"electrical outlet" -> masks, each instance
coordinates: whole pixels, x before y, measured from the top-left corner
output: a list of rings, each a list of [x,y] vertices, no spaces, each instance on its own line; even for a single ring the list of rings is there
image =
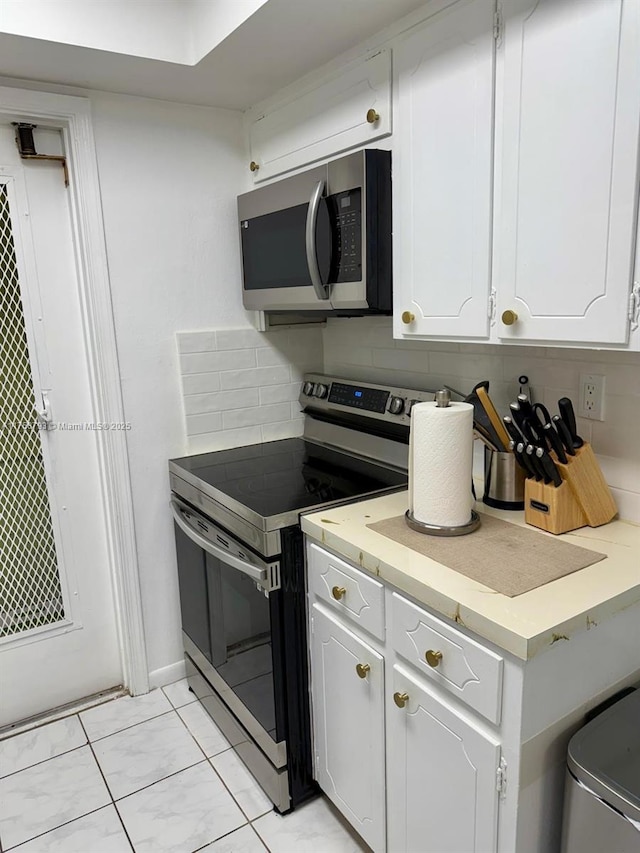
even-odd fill
[[[604,421],[604,397],[605,377],[602,375],[590,374],[580,374],[580,384],[579,403],[577,415],[586,419]]]

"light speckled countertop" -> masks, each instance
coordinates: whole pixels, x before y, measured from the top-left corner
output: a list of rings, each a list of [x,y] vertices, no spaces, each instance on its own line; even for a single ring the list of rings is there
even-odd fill
[[[448,618],[463,625],[521,659],[527,660],[552,643],[592,627],[627,607],[640,604],[640,526],[617,520],[598,528],[587,527],[554,538],[607,554],[607,559],[513,598],[505,596],[368,528],[369,524],[403,514],[407,508],[407,495],[407,491],[302,516],[302,529],[309,536],[360,567],[408,594]],[[499,511],[478,503],[478,511],[524,526],[523,513]]]

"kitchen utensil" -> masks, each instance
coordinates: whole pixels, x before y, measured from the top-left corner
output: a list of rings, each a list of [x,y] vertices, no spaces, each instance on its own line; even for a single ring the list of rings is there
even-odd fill
[[[519,385],[519,393],[527,396],[530,402],[531,400],[531,389],[528,384],[529,383],[529,379],[527,375],[520,375],[518,379]]]
[[[543,432],[551,448],[555,453],[559,461],[565,464],[567,463],[567,457],[561,440],[552,422],[548,422],[543,427]]]
[[[617,507],[591,447],[586,441],[583,446],[574,451],[574,456],[569,458],[567,464],[557,463],[557,467],[563,480],[567,481],[576,501],[580,505],[587,525],[594,527],[599,526],[608,522],[614,518],[617,513]]]
[[[484,459],[485,469],[485,481],[483,502],[489,506],[500,509],[509,510],[524,510],[524,490],[525,472],[512,452],[494,452],[485,447]]]
[[[505,427],[511,438],[516,444],[521,441],[522,441],[523,437],[521,433],[513,421],[512,416],[503,416],[503,422]]]
[[[554,534],[561,534],[584,526],[586,522],[582,509],[576,500],[567,482],[562,482],[559,487],[529,479],[525,483],[525,505],[524,516],[527,523]]]
[[[551,420],[555,426],[562,441],[562,443],[567,453],[571,456],[575,456],[576,451],[574,447],[572,436],[567,426],[560,415],[554,415]]]
[[[528,444],[525,449],[526,455],[528,458],[532,467],[536,474],[536,479],[539,480],[543,479],[547,483],[551,483],[551,478],[548,477],[543,468],[542,465],[535,454],[536,446],[531,444]]]
[[[583,439],[577,434],[576,420],[572,402],[569,397],[563,397],[558,400],[558,409],[563,421],[566,425],[570,434],[574,449],[582,447],[584,443]]]
[[[478,396],[478,391],[483,388],[486,393],[489,387],[489,381],[485,380],[476,384],[470,393],[466,397],[464,402],[471,404],[473,407],[473,415],[474,427],[479,434],[491,445],[498,451],[503,450],[507,445],[503,443],[500,437],[496,431],[483,405]]]
[[[508,434],[492,401],[487,390],[483,387],[479,387],[476,392],[478,399],[486,414],[494,430],[500,441],[502,451],[507,451],[510,439]]]
[[[562,479],[556,466],[546,450],[542,448],[538,448],[536,451],[536,456],[540,461],[542,468],[553,484],[557,489],[562,483]]]
[[[541,477],[528,456],[525,449],[526,445],[521,441],[516,444],[516,452],[523,466],[527,472],[527,475],[536,479],[541,479]]]
[[[540,403],[533,403],[531,407],[532,411],[543,426],[551,421],[551,416],[548,410],[544,404]]]
[[[524,416],[529,418],[533,418],[533,410],[531,402],[529,397],[525,394],[519,394],[517,397],[517,401]]]

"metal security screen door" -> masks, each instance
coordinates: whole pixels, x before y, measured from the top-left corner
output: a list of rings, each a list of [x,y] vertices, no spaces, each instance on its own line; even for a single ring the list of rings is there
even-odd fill
[[[99,465],[99,452],[94,425],[94,409],[80,293],[73,212],[59,163],[21,162],[15,143],[13,126],[0,122],[0,486],[0,728],[123,683]],[[64,154],[62,134],[53,128],[41,128],[37,142],[47,153]]]
[[[38,420],[28,347],[7,189],[6,184],[0,183],[0,544],[0,637],[11,636],[63,620],[65,613],[43,456],[40,429],[47,424],[42,418]]]

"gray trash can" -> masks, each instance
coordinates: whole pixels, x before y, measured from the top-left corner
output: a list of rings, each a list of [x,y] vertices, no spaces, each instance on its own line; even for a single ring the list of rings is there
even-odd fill
[[[568,749],[563,826],[562,853],[640,853],[640,690],[635,690],[590,721],[571,738]]]

